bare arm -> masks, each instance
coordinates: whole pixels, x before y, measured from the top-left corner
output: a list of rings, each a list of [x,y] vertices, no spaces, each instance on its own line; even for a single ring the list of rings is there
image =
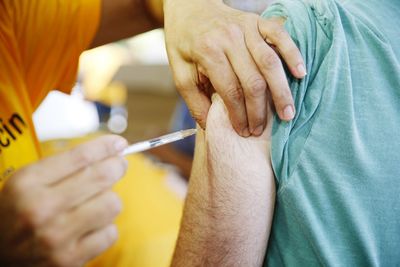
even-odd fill
[[[185,206],[182,224],[172,266],[261,266],[264,258],[270,230],[274,206],[275,192],[274,178],[269,159],[269,140],[270,130],[269,126],[262,136],[258,137],[244,138],[238,136],[232,127],[221,99],[214,101],[209,113],[206,132],[200,130],[197,138],[195,159],[190,184],[188,197]]]
[[[162,0],[102,0],[101,19],[99,29],[91,47],[94,47],[126,38],[154,29],[162,26],[163,17],[162,10]]]

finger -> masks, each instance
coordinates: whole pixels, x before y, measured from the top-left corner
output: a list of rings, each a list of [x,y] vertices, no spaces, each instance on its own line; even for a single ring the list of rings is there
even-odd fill
[[[125,173],[127,168],[127,161],[121,157],[112,157],[96,163],[70,176],[53,186],[54,202],[55,209],[58,211],[74,208],[79,205],[80,205],[99,193],[109,190]]]
[[[62,220],[67,223],[71,225],[64,225],[64,228],[68,228],[67,233],[68,231],[70,237],[74,236],[78,239],[86,235],[91,232],[98,230],[113,222],[122,209],[122,203],[117,194],[111,191],[107,191],[93,198],[89,201],[66,214],[65,218]]]
[[[96,231],[112,223],[121,210],[121,202],[115,193],[108,191],[95,197],[83,205],[69,212],[62,213],[52,219],[46,223],[46,227],[42,227],[36,235],[37,239],[50,248],[57,248],[67,246],[78,241],[89,233]]]
[[[198,65],[197,64],[197,69],[199,80],[199,86],[202,91],[208,98],[210,100],[215,92],[215,90],[212,85],[209,79],[206,75],[206,70],[203,70],[205,69]]]
[[[233,127],[238,134],[245,137],[251,136],[248,126],[247,116],[245,103],[243,90],[237,77],[231,66],[231,65],[225,54],[221,51],[208,54],[208,57],[204,57],[200,59],[200,65],[202,65],[207,72],[207,76],[218,94],[221,96],[228,110]]]
[[[273,108],[272,98],[271,95],[270,91],[268,88],[267,95],[267,117],[265,129],[263,134],[261,135],[268,138],[266,139],[269,140],[270,140],[272,131],[273,121],[273,117],[276,112],[275,111]]]
[[[64,153],[43,160],[38,163],[31,166],[24,170],[24,173],[32,180],[36,183],[40,182],[44,184],[50,184],[55,183],[85,167],[109,157],[115,156],[119,154],[127,147],[128,143],[123,137],[110,135],[101,137],[93,141],[84,144]]]
[[[230,45],[226,47],[226,51],[227,55],[244,91],[245,98],[246,110],[250,133],[253,135],[258,136],[262,134],[266,121],[266,114],[267,106],[266,95],[267,86],[264,78],[260,72],[245,43],[243,34],[241,29],[233,30],[232,37],[236,40],[235,45]]]
[[[287,121],[294,119],[295,112],[292,95],[290,90],[285,72],[281,60],[274,50],[263,40],[258,32],[251,28],[247,30],[246,39],[246,43],[253,57],[266,80],[277,112],[280,119]]]
[[[197,122],[203,129],[206,127],[206,123],[208,111],[211,105],[210,99],[207,97],[206,92],[200,91],[198,84],[198,75],[195,66],[191,63],[189,63],[179,59],[175,59],[173,69],[174,78],[176,86],[182,97],[186,102],[191,114]]]
[[[80,255],[82,262],[87,262],[91,260],[109,248],[117,241],[118,237],[118,231],[115,225],[109,225],[98,231],[92,233],[81,240],[77,246],[77,250]]]
[[[282,56],[290,71],[296,78],[303,78],[307,73],[305,66],[304,61],[300,52],[294,41],[284,27],[285,19],[283,18],[273,18],[268,20],[264,20],[261,18],[259,18],[259,31],[262,36],[266,37],[267,42],[274,45],[278,50],[281,56]]]

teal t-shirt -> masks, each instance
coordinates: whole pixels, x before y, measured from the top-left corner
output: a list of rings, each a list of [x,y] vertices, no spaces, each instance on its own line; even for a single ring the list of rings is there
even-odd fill
[[[289,79],[297,111],[295,119],[289,123],[282,122],[276,117],[273,126],[272,149],[272,163],[276,175],[277,199],[273,225],[265,262],[267,266],[400,266],[400,0],[350,0],[346,1],[322,0],[280,0],[264,13],[264,17],[287,16],[286,28],[297,43],[305,59],[308,74],[304,80]]]

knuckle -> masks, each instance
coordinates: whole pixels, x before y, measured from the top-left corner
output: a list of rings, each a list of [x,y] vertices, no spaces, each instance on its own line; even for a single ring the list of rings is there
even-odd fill
[[[203,64],[220,64],[224,62],[225,58],[223,48],[223,43],[226,42],[226,38],[221,38],[220,35],[214,37],[210,34],[199,38],[198,42],[196,43],[192,53],[193,53],[192,58],[194,58],[196,62]]]
[[[243,96],[243,92],[241,88],[235,84],[228,85],[225,93],[228,100],[235,104],[237,104],[243,102],[244,97]]]
[[[73,164],[80,166],[85,166],[89,165],[92,161],[92,155],[86,150],[77,148],[77,149],[72,150],[73,162]]]
[[[102,166],[97,166],[99,167],[87,167],[85,171],[88,173],[88,176],[92,176],[96,184],[96,186],[102,189],[106,189],[112,185],[113,177],[111,168],[106,168]]]
[[[273,34],[277,40],[280,40],[285,38],[289,35],[288,34],[285,29],[285,28],[280,25],[279,25],[275,26],[275,27],[273,31]]]
[[[21,222],[22,222],[29,227],[33,229],[39,228],[48,218],[51,210],[50,205],[46,204],[48,202],[38,200],[33,203],[28,203],[22,204],[22,207],[19,207],[19,215]]]
[[[234,24],[228,24],[224,26],[223,30],[225,34],[228,39],[228,40],[233,41],[240,39],[243,39],[243,35],[244,37],[242,30],[238,25]]]
[[[263,55],[261,59],[262,65],[262,67],[268,70],[276,68],[280,65],[280,59],[276,53],[272,50]]]
[[[197,44],[197,50],[198,50],[205,53],[213,55],[217,53],[218,52],[218,48],[216,40],[210,35],[203,35],[199,40]]]
[[[123,142],[127,145],[126,146],[128,145],[126,139],[123,138],[119,136],[111,135],[112,136],[107,136],[103,138],[104,142],[100,143],[100,146],[103,146],[104,151],[106,156],[112,156],[116,155],[117,149],[116,144],[118,144]],[[118,138],[115,138],[116,137]]]
[[[188,78],[176,78],[176,82],[175,83],[178,90],[182,92],[189,88],[191,88],[193,83],[192,79]]]
[[[265,95],[266,91],[266,84],[265,80],[257,75],[257,76],[249,78],[246,83],[246,88],[247,86],[248,90],[249,97],[256,98]]]

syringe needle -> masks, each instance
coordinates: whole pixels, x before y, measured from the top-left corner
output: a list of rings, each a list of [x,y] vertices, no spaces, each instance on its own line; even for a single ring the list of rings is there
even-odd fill
[[[124,156],[131,154],[145,151],[159,146],[175,142],[186,138],[196,134],[197,133],[197,129],[187,129],[189,130],[184,130],[169,134],[156,138],[134,144],[125,149],[122,154]]]

